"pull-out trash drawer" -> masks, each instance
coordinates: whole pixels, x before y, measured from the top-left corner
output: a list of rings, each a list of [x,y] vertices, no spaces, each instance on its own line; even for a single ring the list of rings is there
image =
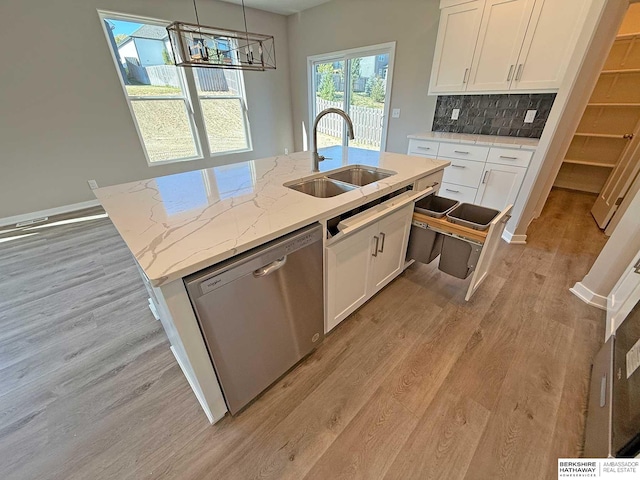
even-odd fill
[[[413,220],[412,224],[407,253],[407,259],[412,259],[418,262],[427,264],[431,262],[440,255],[444,238],[442,234],[428,228],[425,223]],[[435,218],[442,218],[460,203],[457,201],[435,195],[431,195],[416,202],[414,211]]]

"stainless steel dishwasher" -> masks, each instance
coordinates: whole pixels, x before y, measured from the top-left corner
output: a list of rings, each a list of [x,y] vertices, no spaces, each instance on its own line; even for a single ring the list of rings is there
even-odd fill
[[[230,412],[235,414],[321,343],[324,336],[322,226],[315,224],[292,233],[224,262],[185,278],[185,284]]]

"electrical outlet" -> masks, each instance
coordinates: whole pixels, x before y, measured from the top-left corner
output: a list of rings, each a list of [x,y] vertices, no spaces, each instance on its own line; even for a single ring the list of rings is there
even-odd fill
[[[398,108],[396,108],[392,110],[392,118],[400,118],[400,109]]]
[[[458,120],[460,111],[460,109],[458,108],[454,109],[452,111],[451,119],[454,120]]]
[[[287,148],[284,149],[284,154],[287,155],[289,154],[289,149]]]
[[[97,183],[96,180],[88,180],[88,183],[91,189],[94,190],[99,188]]]
[[[525,115],[524,123],[533,123],[534,120],[537,112],[537,110],[527,110],[526,117]]]

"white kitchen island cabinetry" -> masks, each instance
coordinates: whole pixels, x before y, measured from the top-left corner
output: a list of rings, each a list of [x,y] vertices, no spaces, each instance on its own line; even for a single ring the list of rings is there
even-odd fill
[[[228,412],[225,399],[184,282],[185,277],[228,260],[311,224],[319,223],[328,231],[327,221],[374,203],[377,217],[351,226],[348,231],[356,235],[370,226],[370,235],[380,237],[380,233],[386,233],[385,244],[378,256],[386,261],[371,263],[371,237],[367,237],[363,263],[356,253],[355,261],[343,270],[345,275],[353,275],[357,270],[366,283],[358,285],[352,281],[348,283],[353,295],[369,295],[400,272],[407,242],[406,230],[415,198],[434,191],[441,181],[443,168],[449,163],[429,158],[351,148],[344,148],[320,164],[321,174],[312,173],[310,153],[304,152],[177,174],[98,189],[95,193],[134,256],[148,290],[152,309],[162,323],[176,359],[210,422],[218,422]],[[318,198],[286,187],[331,171],[362,164],[393,173],[388,177],[329,198]],[[341,237],[329,239],[334,241],[354,239],[349,252],[357,251],[360,246],[355,238],[341,232]],[[176,199],[193,198],[195,188],[198,201],[176,201]],[[240,176],[243,188],[237,188]],[[217,189],[209,189],[208,185],[218,185]],[[342,259],[349,255],[343,251]]]
[[[326,246],[326,256],[327,320],[326,331],[328,332],[364,303],[399,274],[403,270],[414,203],[404,206],[376,222]]]
[[[469,2],[441,0],[441,16],[429,90],[430,94],[443,93],[503,93],[513,91],[552,91],[559,88],[577,41],[591,1],[587,0],[488,0]],[[459,32],[464,25],[464,33]]]

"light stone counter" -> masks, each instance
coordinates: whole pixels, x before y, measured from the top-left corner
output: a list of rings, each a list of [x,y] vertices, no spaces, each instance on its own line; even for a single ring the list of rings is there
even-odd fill
[[[498,136],[471,134],[445,132],[430,132],[407,135],[409,139],[428,140],[441,142],[462,143],[511,148],[517,148],[535,150],[539,143],[539,139],[535,138],[517,137]]]
[[[331,198],[317,198],[283,187],[284,183],[312,175],[310,153],[303,152],[172,175],[97,189],[95,193],[152,285],[158,287],[198,271],[316,221],[334,216],[409,184],[419,178],[444,168],[449,162],[402,154],[384,153],[353,148],[332,147],[322,152],[330,158],[321,163],[321,171],[331,170],[345,165],[364,164],[398,172],[397,174],[380,181]]]

